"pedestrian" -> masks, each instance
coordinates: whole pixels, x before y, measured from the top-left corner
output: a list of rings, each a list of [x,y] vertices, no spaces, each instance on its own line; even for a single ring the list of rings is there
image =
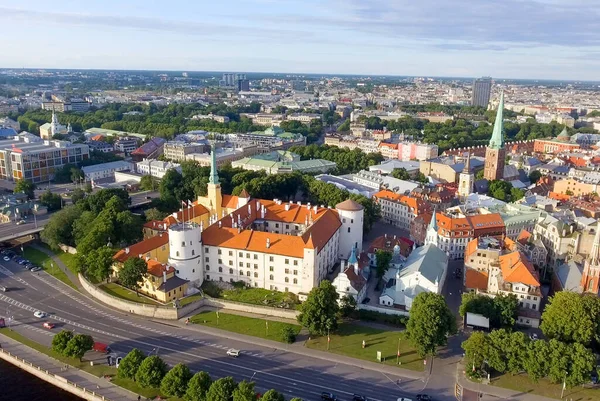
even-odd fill
[[[142,396],[138,395],[137,400],[140,401],[141,401],[141,397]]]

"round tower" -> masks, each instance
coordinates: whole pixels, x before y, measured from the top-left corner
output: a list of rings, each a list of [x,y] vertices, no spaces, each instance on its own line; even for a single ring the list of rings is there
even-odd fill
[[[177,271],[176,275],[181,278],[190,281],[190,285],[199,286],[203,283],[203,276],[202,255],[201,230],[199,225],[191,223],[180,223],[170,226],[168,231],[169,237],[169,253],[168,264],[174,267]]]
[[[364,209],[362,205],[353,200],[349,199],[336,205],[336,209],[339,215],[342,225],[340,229],[339,246],[339,258],[343,259],[347,259],[355,246],[358,254],[362,251],[363,233]]]

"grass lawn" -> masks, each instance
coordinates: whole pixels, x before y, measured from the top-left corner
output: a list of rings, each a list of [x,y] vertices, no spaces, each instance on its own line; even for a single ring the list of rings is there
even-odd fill
[[[75,262],[75,257],[76,255],[68,253],[62,252],[60,252],[56,254],[58,257],[67,267],[73,274],[77,276],[78,272],[78,270],[77,266]]]
[[[350,357],[377,362],[377,351],[381,351],[385,364],[393,366],[396,366],[396,361],[398,346],[400,343],[400,357],[401,367],[417,371],[422,371],[424,367],[423,363],[423,359],[417,356],[416,352],[405,338],[404,332],[394,331],[385,331],[348,323],[342,323],[335,334],[330,335],[331,339],[329,352],[344,355]],[[325,351],[327,350],[327,336],[313,338],[306,343],[306,347]],[[362,349],[362,343],[363,339],[366,343],[366,347]]]
[[[36,265],[43,267],[46,272],[52,275],[66,284],[77,290],[77,288],[74,284],[69,278],[48,255],[43,252],[31,247],[24,248],[23,255],[24,257],[29,260]]]
[[[294,294],[268,290],[260,288],[236,288],[229,290],[220,289],[217,285],[209,281],[205,281],[202,286],[202,290],[208,295],[215,298],[222,298],[226,300],[235,301],[245,303],[265,306],[282,307],[290,309],[295,309],[298,301]]]
[[[233,332],[267,339],[275,341],[283,342],[281,332],[284,327],[292,327],[297,335],[300,331],[301,327],[297,325],[275,321],[247,317],[219,312],[218,325],[217,320],[216,312],[206,311],[192,316],[189,320],[193,323],[217,328]],[[267,326],[266,322],[268,322],[268,334],[267,331]]]
[[[505,374],[497,378],[493,378],[491,384],[495,386],[506,388],[525,393],[532,393],[551,398],[560,399],[562,387],[562,383],[558,384],[554,384],[547,380],[542,379],[535,383],[531,382],[527,375],[523,374],[517,375]],[[572,399],[575,401],[600,401],[600,392],[596,389],[578,387],[564,389],[564,396],[568,399]]]
[[[119,386],[148,398],[154,398],[160,394],[159,390],[154,388],[141,387],[134,381],[127,379],[121,379],[116,377],[117,369],[103,364],[96,364],[91,367],[89,361],[80,362],[78,358],[65,357],[53,351],[49,348],[43,345],[29,339],[14,331],[12,331],[7,328],[1,328],[0,333],[61,362],[87,372],[98,377],[109,376],[113,377],[112,382]],[[178,398],[169,398],[169,400],[176,401]]]
[[[180,299],[180,306],[182,307],[187,305],[191,303],[199,300],[202,299],[202,295],[199,293]]]
[[[114,296],[128,301],[146,304],[153,305],[164,305],[160,303],[140,294],[141,295],[137,295],[135,291],[132,291],[115,283],[106,283],[99,286],[100,289],[109,294]]]

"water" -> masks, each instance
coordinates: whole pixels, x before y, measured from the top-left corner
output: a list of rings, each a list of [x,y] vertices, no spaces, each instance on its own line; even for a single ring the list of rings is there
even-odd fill
[[[7,362],[0,360],[0,400],[23,401],[82,401],[82,399],[58,388],[34,376]]]

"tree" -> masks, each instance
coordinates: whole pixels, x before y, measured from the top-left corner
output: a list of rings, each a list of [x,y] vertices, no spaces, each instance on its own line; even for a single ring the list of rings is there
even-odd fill
[[[516,322],[518,315],[518,309],[519,301],[515,294],[510,294],[506,295],[504,294],[500,294],[493,299],[493,303],[495,308],[496,314],[498,321],[499,327],[503,327],[510,328],[514,326]]]
[[[484,178],[484,170],[479,170],[475,175],[475,179],[478,180],[480,180]]]
[[[568,355],[570,356],[571,360],[570,368],[566,380],[566,384],[572,387],[590,382],[591,373],[596,366],[596,358],[593,352],[580,343],[575,343],[570,346],[571,350]]]
[[[518,200],[524,197],[525,195],[525,191],[522,189],[513,187],[510,191],[510,201],[513,202]]]
[[[30,200],[35,198],[35,184],[33,184],[33,182],[23,179],[21,179],[16,182],[13,193],[23,193],[27,195],[28,199],[30,199]]]
[[[327,280],[323,280],[318,287],[313,288],[310,292],[305,302],[301,303],[298,320],[302,325],[308,329],[310,333],[323,335],[327,334],[329,330],[335,330],[337,327],[337,316],[339,308],[338,301],[338,294],[334,286]]]
[[[66,356],[75,357],[81,360],[87,351],[91,350],[94,344],[94,340],[90,335],[82,334],[76,334],[73,338],[69,340],[65,349],[64,348],[64,353]]]
[[[236,387],[236,383],[232,377],[225,377],[217,380],[212,383],[208,391],[205,396],[207,400],[216,401],[229,401],[231,398]]]
[[[146,357],[140,365],[135,377],[139,385],[143,387],[154,387],[156,388],[160,386],[162,380],[167,372],[168,368],[165,362],[157,355]]]
[[[548,376],[551,355],[551,351],[547,341],[531,341],[526,351],[526,355],[524,367],[529,377],[533,382],[537,382],[541,378]]]
[[[489,341],[487,335],[480,331],[474,331],[468,339],[463,342],[461,346],[465,352],[465,356],[467,360],[467,366],[481,367],[484,361],[488,359],[489,355]]]
[[[84,189],[85,193],[89,194],[93,192],[93,190],[91,182],[89,182],[89,181],[85,183]]]
[[[415,177],[415,180],[418,182],[425,184],[427,184],[429,181],[428,177],[424,174],[422,172],[418,171]]]
[[[180,363],[176,365],[165,375],[160,384],[160,389],[163,394],[172,397],[182,397],[186,392],[187,387],[192,375],[187,365]]]
[[[145,261],[137,257],[132,257],[127,259],[118,273],[119,280],[121,284],[128,288],[135,289],[136,293],[145,276],[147,273],[147,265]]]
[[[66,330],[62,330],[52,338],[52,350],[62,355],[63,355],[68,343],[72,339],[74,335],[72,331]]]
[[[71,200],[73,204],[76,204],[81,200],[85,198],[85,193],[82,189],[76,188],[71,194]]]
[[[154,191],[158,189],[158,184],[159,184],[157,179],[151,175],[144,175],[140,180],[140,189],[147,191]]]
[[[394,168],[391,173],[391,176],[398,179],[405,180],[410,180],[411,178],[409,174],[405,168]]]
[[[347,295],[346,295],[341,298],[340,309],[341,316],[346,318],[352,316],[352,314],[356,311],[357,305],[356,300],[353,296]]]
[[[342,123],[337,129],[338,132],[342,132],[349,131],[350,129],[350,120],[348,119]]]
[[[273,389],[272,389],[265,392],[261,398],[261,401],[285,401],[285,400],[284,396],[280,393]]]
[[[68,206],[63,209],[53,214],[41,233],[42,240],[55,250],[59,249],[59,245],[62,244],[73,246],[75,245],[73,226],[75,222],[81,215],[81,211],[76,206]]]
[[[144,213],[147,222],[148,221],[159,221],[164,219],[168,214],[160,211],[156,208],[147,209]]]
[[[408,336],[420,357],[428,355],[436,355],[437,347],[446,344],[448,336],[455,333],[456,329],[456,322],[442,295],[424,292],[417,295],[413,302],[411,309],[406,331]]]
[[[542,315],[542,321],[541,328],[545,336],[565,342],[576,342],[586,345],[599,338],[600,312],[600,299],[592,295],[581,295],[574,292],[566,291],[561,291],[550,297]]]
[[[117,374],[119,378],[123,378],[135,380],[136,375],[139,368],[142,363],[146,357],[139,349],[135,348],[127,354],[121,361],[119,365]]]
[[[112,271],[113,257],[115,253],[114,249],[107,247],[102,247],[98,249],[90,251],[88,255],[81,255],[84,257],[85,271],[86,275],[94,277],[99,281],[106,280],[110,275]]]
[[[540,178],[541,178],[542,174],[537,170],[535,170],[531,172],[528,177],[530,182],[533,184],[537,183]]]
[[[190,379],[184,398],[187,401],[203,401],[206,394],[211,387],[212,381],[208,373],[202,371],[197,373]]]
[[[233,392],[233,401],[256,401],[255,382],[249,382],[244,380],[239,383],[237,387]]]
[[[489,182],[488,193],[490,196],[503,201],[510,201],[510,196],[512,187],[511,183],[506,181],[500,180],[493,180]]]
[[[384,276],[389,267],[389,265],[392,259],[392,253],[388,251],[382,250],[377,250],[375,254],[376,258],[376,272],[378,279]]]
[[[40,196],[40,203],[48,208],[48,211],[53,211],[60,210],[62,206],[62,201],[61,196],[57,194],[54,194],[49,190]]]
[[[281,337],[283,341],[289,344],[291,344],[295,342],[296,338],[296,333],[294,329],[290,326],[287,326],[287,325],[282,328],[281,333]]]

